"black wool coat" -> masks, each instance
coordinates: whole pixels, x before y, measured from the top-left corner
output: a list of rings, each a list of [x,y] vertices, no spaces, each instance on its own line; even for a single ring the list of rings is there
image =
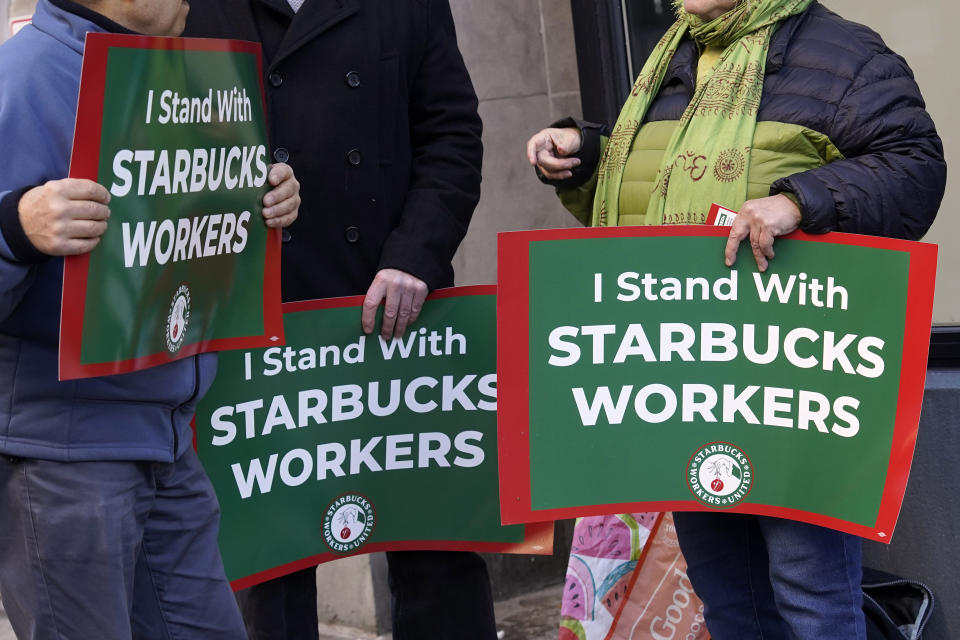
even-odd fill
[[[363,294],[379,269],[392,267],[416,275],[432,289],[453,285],[452,257],[465,233],[479,196],[482,154],[481,127],[475,92],[459,51],[448,0],[307,0],[295,15],[286,0],[192,0],[184,36],[233,38],[262,42],[264,57],[264,83],[273,160],[291,164],[301,185],[302,203],[298,220],[285,231],[282,257],[283,299],[292,300]]]

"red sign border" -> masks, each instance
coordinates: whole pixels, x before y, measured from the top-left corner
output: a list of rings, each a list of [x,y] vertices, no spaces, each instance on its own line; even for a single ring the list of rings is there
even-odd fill
[[[60,326],[59,379],[63,380],[128,373],[211,351],[256,348],[284,343],[280,282],[281,231],[269,228],[265,254],[263,304],[264,335],[214,339],[186,344],[174,355],[164,351],[126,360],[85,364],[80,361],[90,255],[65,256]],[[266,103],[263,82],[261,46],[257,43],[237,40],[182,38],[96,33],[88,33],[86,37],[69,177],[97,180],[98,174],[107,60],[111,49],[118,48],[246,53],[255,55],[260,93],[266,118]],[[80,123],[90,124],[81,128]]]
[[[346,557],[386,551],[432,550],[541,555],[551,555],[553,547],[554,521],[525,523],[523,542],[489,542],[456,540],[388,541],[366,544],[353,553],[341,554],[330,551],[308,557],[232,581],[231,586],[236,591],[301,570]],[[362,306],[364,299],[363,295],[291,302],[282,304],[284,313]],[[440,289],[431,293],[426,300],[483,295],[497,295],[496,285],[473,285]],[[196,438],[193,445],[196,449]]]
[[[933,244],[870,236],[834,232],[822,235],[812,235],[797,231],[777,240],[797,240],[901,251],[909,254],[908,292],[897,408],[888,471],[876,522],[872,527],[801,510],[745,502],[722,510],[712,509],[692,500],[655,502],[633,502],[533,510],[531,503],[529,421],[529,247],[534,242],[588,238],[729,236],[729,228],[679,224],[675,226],[583,228],[498,233],[498,441],[500,460],[501,520],[505,524],[641,511],[694,511],[755,514],[798,520],[889,543],[898,518],[911,467],[921,411],[933,309],[934,287],[938,248]]]

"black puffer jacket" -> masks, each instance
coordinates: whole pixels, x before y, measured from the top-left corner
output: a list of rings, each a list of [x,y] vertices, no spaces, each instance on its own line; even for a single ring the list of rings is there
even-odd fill
[[[803,213],[801,229],[814,233],[837,231],[910,239],[920,238],[934,221],[945,189],[946,173],[942,144],[906,61],[889,49],[877,33],[862,25],[845,20],[815,1],[806,11],[785,20],[773,35],[767,60],[763,94],[757,120],[800,125],[826,135],[846,158],[812,170],[788,176],[773,183],[770,193],[793,192],[800,202]],[[679,120],[694,94],[698,53],[695,43],[688,39],[679,46],[666,73],[660,92],[648,110],[645,121]],[[596,140],[603,129],[581,123],[585,138],[584,155],[600,147]],[[599,153],[594,152],[571,182],[594,170]]]

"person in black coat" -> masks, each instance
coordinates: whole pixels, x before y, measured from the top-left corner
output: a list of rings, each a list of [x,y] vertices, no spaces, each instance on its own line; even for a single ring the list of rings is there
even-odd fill
[[[377,306],[386,305],[380,333],[385,339],[401,335],[415,321],[429,290],[453,285],[452,258],[464,235],[480,194],[482,148],[477,99],[458,47],[448,0],[192,0],[185,35],[261,41],[264,54],[264,82],[274,160],[292,165],[301,184],[301,218],[283,234],[282,293],[284,301],[366,294],[361,320],[364,331],[372,333]],[[395,639],[475,638],[487,640],[496,636],[489,582],[484,562],[477,554],[448,552],[388,552]],[[315,571],[310,569],[251,588],[242,602],[251,638],[317,638]]]

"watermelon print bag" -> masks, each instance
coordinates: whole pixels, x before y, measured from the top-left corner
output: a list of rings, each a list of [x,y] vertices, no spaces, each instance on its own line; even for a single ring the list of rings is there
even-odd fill
[[[686,565],[679,548],[671,513],[646,512],[581,518],[576,522],[562,599],[559,640],[650,640],[667,637],[705,640],[709,638],[702,616],[702,603],[695,595],[685,573]]]

